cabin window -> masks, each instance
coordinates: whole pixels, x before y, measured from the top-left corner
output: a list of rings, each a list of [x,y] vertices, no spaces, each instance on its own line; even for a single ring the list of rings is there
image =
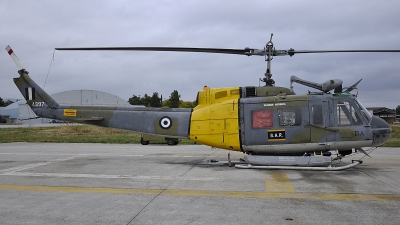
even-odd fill
[[[271,110],[267,110],[263,109],[265,110],[256,110],[252,111],[252,119],[253,119],[252,123],[252,127],[255,128],[259,128],[272,127],[273,125],[273,113]]]
[[[323,125],[323,114],[322,105],[313,105],[311,108],[312,120],[312,124],[315,125]]]
[[[280,127],[281,126],[296,126],[301,125],[301,109],[280,109],[282,110],[278,110],[279,120]]]
[[[337,117],[338,125],[341,126],[356,125],[360,125],[363,123],[362,122],[355,109],[349,102],[345,102],[339,101],[337,104]]]

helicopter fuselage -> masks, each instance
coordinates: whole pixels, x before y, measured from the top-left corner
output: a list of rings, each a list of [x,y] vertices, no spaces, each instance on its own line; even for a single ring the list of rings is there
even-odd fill
[[[306,152],[323,152],[331,150],[338,150],[343,152],[363,147],[378,146],[386,142],[391,136],[391,128],[385,121],[378,117],[370,115],[368,111],[359,103],[354,95],[346,93],[311,93],[303,95],[297,95],[288,88],[270,86],[260,87],[204,88],[199,92],[197,97],[198,105],[194,109],[170,108],[152,108],[131,106],[127,107],[107,106],[81,106],[59,105],[31,79],[25,70],[19,70],[20,77],[13,80],[37,116],[48,118],[127,130],[141,133],[188,139],[213,147],[244,152],[249,154],[268,155],[300,155]]]
[[[231,150],[239,150],[249,154],[276,155],[286,154],[288,155],[303,154],[307,152],[338,150],[342,152],[363,147],[383,145],[391,136],[391,128],[385,121],[378,117],[370,115],[368,111],[358,102],[355,96],[347,93],[332,94],[328,93],[311,93],[303,95],[297,95],[288,88],[266,86],[264,87],[223,88],[211,89],[205,87],[198,95],[199,106],[194,109],[191,118],[190,139],[208,145]]]

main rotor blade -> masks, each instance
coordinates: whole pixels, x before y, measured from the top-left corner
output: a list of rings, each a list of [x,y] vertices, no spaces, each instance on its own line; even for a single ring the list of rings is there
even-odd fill
[[[350,53],[354,52],[354,53],[358,52],[365,53],[379,53],[396,52],[400,52],[400,50],[290,50],[289,49],[288,54],[295,53]]]
[[[232,49],[210,48],[197,48],[175,47],[79,47],[77,48],[55,48],[55,50],[82,50],[87,51],[96,50],[101,51],[105,50],[118,51],[165,51],[192,52],[215,53],[230,54],[249,55],[253,55],[253,52],[257,49],[244,48],[246,49]]]
[[[71,50],[94,51],[150,51],[159,51],[182,52],[194,52],[211,53],[232,54],[252,56],[253,55],[264,56],[268,54],[268,51],[264,50],[250,48],[238,49],[209,48],[202,48],[180,47],[74,47],[70,48],[55,48],[55,50]],[[293,56],[294,54],[305,53],[350,53],[354,52],[371,53],[400,52],[400,50],[298,50],[291,49],[287,50],[272,50],[272,56],[287,56],[285,55]]]

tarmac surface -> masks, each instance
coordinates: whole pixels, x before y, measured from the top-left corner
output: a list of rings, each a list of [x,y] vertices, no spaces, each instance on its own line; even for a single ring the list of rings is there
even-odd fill
[[[364,163],[348,170],[331,172],[321,171],[307,171],[240,169],[212,162],[209,160],[226,161],[228,151],[197,145],[185,145],[169,146],[165,145],[103,144],[18,143],[0,143],[0,224],[400,224],[400,148],[378,148],[371,153],[372,158],[363,157]],[[245,156],[239,152],[229,152],[233,161]],[[356,154],[352,159],[362,158],[363,154]],[[346,158],[345,163],[352,162]]]

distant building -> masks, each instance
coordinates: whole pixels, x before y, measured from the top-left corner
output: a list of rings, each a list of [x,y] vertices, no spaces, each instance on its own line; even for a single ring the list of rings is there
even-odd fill
[[[396,122],[396,111],[395,109],[391,109],[384,107],[375,107],[371,108],[367,108],[369,112],[375,116],[377,116],[385,120],[387,123],[392,124],[395,122]]]
[[[42,123],[46,121],[46,120],[42,118],[38,118],[36,114],[32,111],[30,107],[27,105],[25,100],[21,100],[16,102],[15,102],[0,110],[0,115],[8,119],[8,123],[19,123],[23,124],[28,123],[32,124],[37,123]]]
[[[92,90],[75,90],[71,91],[67,91],[55,94],[50,96],[61,105],[66,104],[70,105],[97,106],[123,106],[130,105],[128,102],[118,97],[104,92]],[[25,100],[20,100],[4,108],[0,109],[0,115],[1,115],[8,119],[8,123],[26,124],[49,123],[49,119],[42,118],[38,118],[36,114],[30,109]]]
[[[67,91],[58,93],[51,96],[57,103],[62,104],[74,105],[93,106],[93,105],[98,106],[113,106],[130,105],[128,102],[118,97],[104,92],[92,90],[75,90],[71,91]]]

